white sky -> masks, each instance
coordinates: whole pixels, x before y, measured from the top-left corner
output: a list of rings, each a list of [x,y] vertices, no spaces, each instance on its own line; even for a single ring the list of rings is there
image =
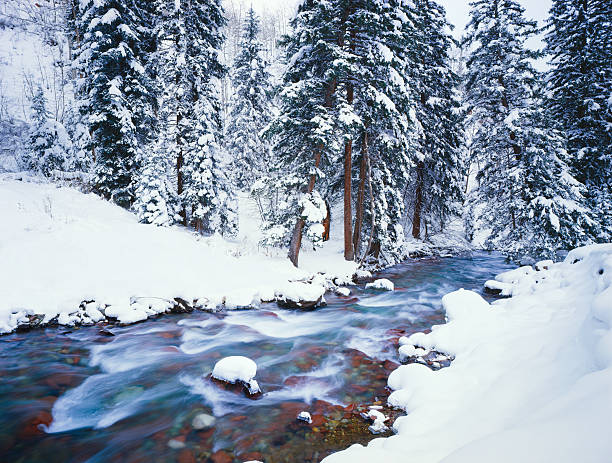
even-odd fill
[[[447,18],[451,23],[455,25],[455,34],[457,38],[461,36],[464,28],[468,21],[470,0],[437,0],[447,9]],[[546,17],[552,2],[551,0],[518,0],[526,9],[526,14],[529,18],[538,20],[541,24]],[[292,6],[298,4],[300,0],[243,0],[246,5],[252,3],[255,9],[261,11],[265,9],[271,10],[283,6]],[[236,2],[241,0],[232,0]]]

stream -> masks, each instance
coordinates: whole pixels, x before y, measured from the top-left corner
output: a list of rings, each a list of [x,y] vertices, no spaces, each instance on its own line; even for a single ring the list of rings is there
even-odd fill
[[[440,297],[462,287],[480,292],[484,281],[510,268],[501,255],[478,253],[469,256],[412,260],[376,275],[393,280],[396,289],[392,292],[363,289],[365,285],[351,286],[351,296],[326,295],[328,306],[309,312],[280,309],[274,304],[264,304],[260,309],[217,313],[171,314],[126,327],[110,325],[75,328],[58,327],[0,336],[0,461],[33,463],[38,462],[242,462],[256,459],[267,462],[315,462],[356,442],[366,443],[374,438],[358,410],[369,405],[384,405],[389,392],[385,387],[388,374],[398,366],[397,337],[429,329],[432,325],[444,323]],[[252,358],[258,365],[256,378],[265,394],[256,400],[212,382],[209,377],[216,361],[228,355],[242,355]],[[312,425],[295,420],[301,410],[313,414]],[[195,416],[204,417],[205,427],[192,425]],[[393,418],[402,412],[385,409],[385,413]]]

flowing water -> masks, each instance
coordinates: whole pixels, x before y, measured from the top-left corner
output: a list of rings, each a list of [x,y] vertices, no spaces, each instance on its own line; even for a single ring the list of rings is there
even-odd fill
[[[259,309],[216,314],[200,313],[169,315],[132,326],[97,326],[69,329],[62,327],[0,336],[0,461],[21,462],[227,462],[257,459],[267,462],[313,462],[356,441],[365,443],[374,437],[357,413],[360,407],[384,402],[388,392],[385,388],[387,375],[397,366],[397,338],[445,322],[440,303],[442,295],[459,288],[480,290],[485,280],[509,268],[500,255],[478,254],[465,257],[420,259],[402,264],[380,274],[396,283],[394,293],[368,290],[355,286],[350,297],[328,296],[328,306],[311,312],[282,310],[272,303]],[[239,391],[222,388],[208,377],[216,361],[227,355],[243,355],[254,359],[258,366],[257,379],[264,393],[258,400],[249,399]],[[212,426],[194,430],[193,417],[203,414],[216,418]],[[301,410],[312,412],[315,423],[309,425],[295,421]]]

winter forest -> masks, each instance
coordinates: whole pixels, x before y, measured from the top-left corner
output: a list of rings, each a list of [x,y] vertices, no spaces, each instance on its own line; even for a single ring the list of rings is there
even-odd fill
[[[218,0],[2,0],[0,14],[0,335],[0,371],[9,371],[0,402],[0,454],[13,461],[297,462],[405,461],[486,462],[494,450],[500,461],[604,462],[610,455],[612,365],[612,21],[611,0],[551,0],[545,20],[533,20],[525,6],[532,0],[455,0],[470,12],[463,30],[443,0],[301,0],[277,2]],[[39,355],[39,366],[17,374]],[[33,329],[45,329],[44,344]]]

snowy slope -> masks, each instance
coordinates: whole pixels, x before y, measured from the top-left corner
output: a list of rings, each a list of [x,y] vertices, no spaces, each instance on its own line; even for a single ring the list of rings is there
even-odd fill
[[[434,327],[430,334],[418,333],[399,341],[407,346],[413,345],[452,354],[455,358],[450,367],[435,371],[417,363],[401,366],[390,375],[388,384],[394,391],[388,402],[407,411],[407,416],[398,418],[394,424],[397,435],[386,439],[376,439],[366,447],[356,445],[323,460],[327,463],[378,461],[390,462],[501,463],[532,462],[609,463],[612,452],[612,243],[581,248],[571,251],[564,262],[545,266],[541,271],[513,271],[499,276],[499,280],[509,282],[513,297],[490,305],[474,292],[461,290],[446,295],[442,300],[449,323]]]
[[[242,221],[248,226],[238,242],[230,243],[217,236],[206,238],[200,237],[181,227],[162,228],[138,223],[134,215],[91,194],[84,194],[74,189],[45,183],[16,181],[5,175],[0,182],[0,333],[13,330],[26,314],[43,314],[47,321],[60,313],[60,323],[80,322],[72,316],[82,301],[96,301],[91,308],[93,322],[99,315],[97,310],[111,305],[107,312],[127,323],[144,319],[153,314],[167,309],[168,301],[178,297],[212,307],[223,304],[228,308],[250,305],[277,293],[313,292],[311,288],[288,285],[288,280],[306,279],[316,270],[336,271],[338,276],[353,275],[356,264],[345,262],[337,251],[322,252],[312,259],[306,259],[302,269],[295,269],[285,256],[269,257],[257,251],[257,236],[248,236],[249,229],[255,234],[256,218],[246,210]],[[147,303],[135,304],[136,298],[161,298],[159,304],[143,299]]]

